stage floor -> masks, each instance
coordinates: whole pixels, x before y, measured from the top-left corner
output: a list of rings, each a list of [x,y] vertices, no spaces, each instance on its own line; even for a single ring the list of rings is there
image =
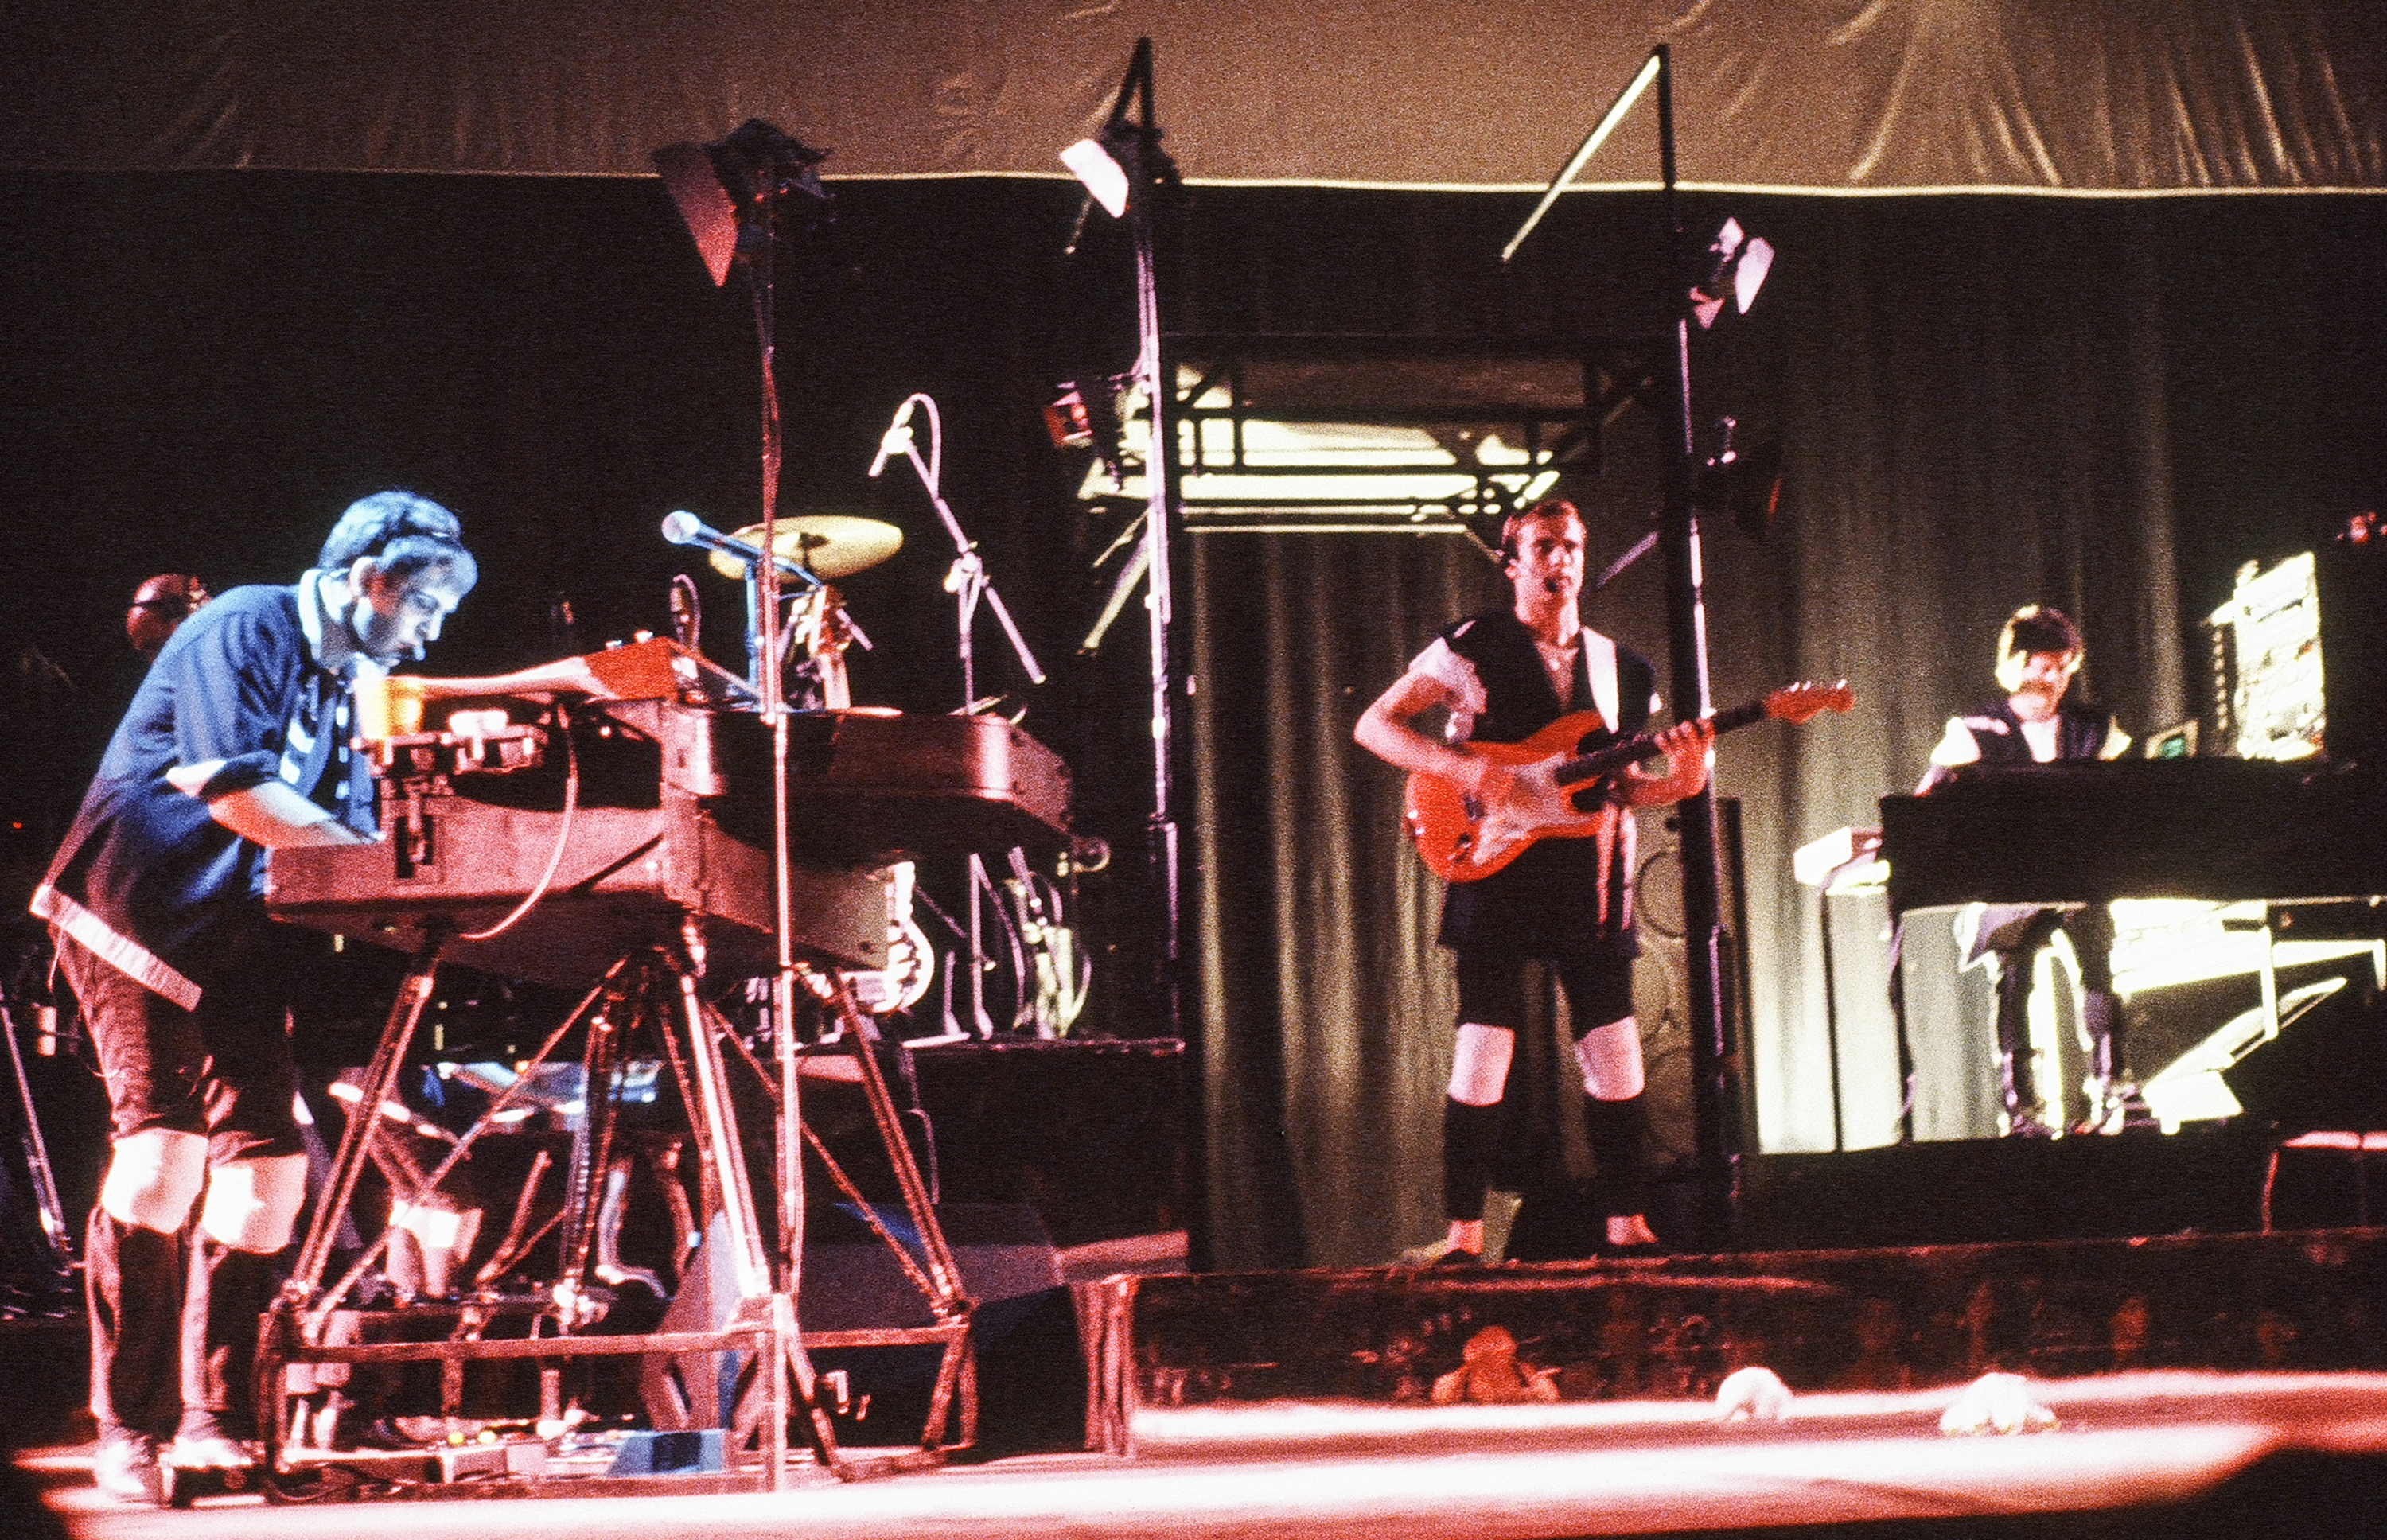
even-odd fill
[[[2381,1533],[2378,1494],[2387,1484],[2387,1374],[2348,1372],[2291,1375],[2167,1371],[2032,1382],[2033,1395],[2059,1419],[2052,1432],[1946,1437],[1937,1422],[1959,1391],[1800,1396],[1782,1424],[1719,1423],[1709,1407],[1677,1402],[1428,1408],[1302,1404],[1146,1416],[1136,1457],[1041,1454],[843,1484],[807,1466],[786,1493],[268,1506],[257,1497],[209,1499],[184,1512],[112,1507],[87,1485],[88,1449],[31,1451],[19,1457],[19,1472],[39,1484],[55,1533],[83,1540],[486,1540],[707,1537],[711,1540],[941,1540],[947,1536],[1267,1537],[1537,1540],[1601,1534],[1813,1529],[1859,1522],[2033,1528],[2052,1514],[2090,1515],[2093,1533],[2185,1523],[2191,1533]]]

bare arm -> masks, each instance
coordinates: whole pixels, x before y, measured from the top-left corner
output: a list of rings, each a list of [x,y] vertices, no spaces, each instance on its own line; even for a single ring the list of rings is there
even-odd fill
[[[282,780],[268,780],[255,787],[208,799],[208,813],[215,821],[237,834],[269,849],[297,846],[371,843],[372,839],[352,830]],[[221,762],[211,762],[191,766],[179,766],[167,772],[168,780],[184,792],[196,797],[221,766]]]
[[[1447,687],[1428,675],[1407,673],[1364,711],[1353,731],[1356,742],[1396,768],[1439,776],[1471,792],[1478,791],[1493,767],[1489,762],[1417,730],[1410,723],[1415,717],[1435,707],[1451,705],[1455,698]]]
[[[427,702],[459,699],[512,696],[543,698],[560,694],[584,695],[601,700],[616,699],[618,693],[605,684],[586,656],[575,656],[499,675],[465,677],[408,675],[392,676],[393,687],[412,693]]]

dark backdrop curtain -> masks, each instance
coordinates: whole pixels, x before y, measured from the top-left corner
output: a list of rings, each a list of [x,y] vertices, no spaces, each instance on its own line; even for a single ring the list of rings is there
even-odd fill
[[[1765,1148],[1831,1142],[1812,898],[1789,883],[1787,852],[1911,784],[1943,716],[1983,697],[1998,619],[2028,599],[2070,607],[2089,629],[2093,686],[2138,730],[2178,720],[2201,699],[2195,619],[2221,599],[2239,562],[2292,554],[2381,494],[2387,201],[2366,196],[2081,200],[1974,196],[1848,199],[1748,196],[1686,200],[1694,232],[1734,211],[1783,252],[1759,309],[1702,347],[1699,409],[1788,445],[1795,504],[1764,544],[1712,530],[1708,548],[1715,698],[1727,704],[1794,676],[1849,676],[1860,708],[1801,731],[1753,728],[1720,750],[1720,784],[1747,812],[1753,991],[1749,1089]],[[181,567],[215,583],[289,580],[347,499],[384,484],[410,484],[458,507],[485,559],[485,579],[435,659],[455,672],[511,666],[663,624],[664,581],[686,563],[653,531],[674,507],[742,524],[755,505],[753,342],[741,295],[711,289],[655,183],[217,173],[114,181],[18,175],[0,184],[0,427],[11,556],[0,573],[12,882],[34,865],[134,680],[117,619],[141,576]],[[1181,610],[1194,671],[1195,985],[1187,1027],[1202,1065],[1204,1213],[1221,1265],[1377,1260],[1438,1227],[1435,1115],[1446,1066],[1448,985],[1430,941],[1437,895],[1397,842],[1397,778],[1349,745],[1352,719],[1437,625],[1498,594],[1497,573],[1462,541],[1378,536],[1209,537],[1192,542]],[[1122,854],[1080,906],[1103,966],[1090,1029],[1152,1030],[1134,869],[1149,779],[1140,626],[1123,624],[1090,660],[1075,654],[1109,583],[1092,564],[1118,526],[1070,496],[1083,465],[1053,454],[1036,414],[1053,381],[1126,362],[1123,255],[1105,229],[1075,271],[1058,258],[1076,195],[1048,183],[846,183],[829,231],[791,243],[779,310],[789,453],[783,508],[872,511],[906,528],[904,553],[849,587],[878,649],[857,666],[860,697],[924,711],[958,704],[948,543],[905,472],[863,475],[885,417],[914,388],[938,396],[947,430],[947,492],[1055,682],[1029,689],[991,624],[979,631],[979,666],[1078,770],[1083,822]],[[1282,189],[1196,189],[1177,225],[1168,298],[1180,329],[1515,334],[1642,333],[1656,317],[1657,203],[1645,194],[1575,196],[1507,274],[1493,260],[1523,197]],[[1662,423],[1636,410],[1609,430],[1604,471],[1577,487],[1603,560],[1632,543],[1655,504]],[[1875,957],[1841,957],[1850,1138],[1878,1142],[1894,1110]],[[1921,1023],[1928,1133],[1977,1132],[1987,1065],[1978,1025],[1950,1009]],[[1662,655],[1657,574],[1644,564],[1592,602],[1592,623]],[[737,590],[703,576],[715,655],[737,663]],[[550,627],[556,596],[573,599],[578,637]]]

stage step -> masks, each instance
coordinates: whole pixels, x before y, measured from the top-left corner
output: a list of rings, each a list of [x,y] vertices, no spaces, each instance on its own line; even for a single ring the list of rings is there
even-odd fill
[[[1550,1398],[1559,1403],[1711,1402],[1726,1374],[1751,1364],[1772,1369],[1794,1393],[1906,1393],[1963,1384],[1993,1370],[2052,1381],[2155,1370],[2283,1371],[2387,1370],[2387,1231],[2375,1230],[1742,1254],[1499,1267],[1119,1278],[1093,1287],[1102,1327],[1089,1433],[1099,1446],[1132,1451],[1141,1412],[1276,1410],[1297,1402],[1427,1409],[1443,1401]]]
[[[2111,1238],[2186,1233],[2238,1233],[2261,1230],[2265,1180],[2278,1136],[2267,1128],[2199,1127],[2168,1137],[2148,1130],[2110,1136],[1932,1142],[1847,1152],[1757,1155],[1742,1162],[1743,1247],[1766,1251]]]

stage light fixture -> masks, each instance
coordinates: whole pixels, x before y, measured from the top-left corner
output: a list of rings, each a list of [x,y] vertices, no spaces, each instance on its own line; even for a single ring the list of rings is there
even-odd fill
[[[1694,500],[1701,509],[1726,513],[1737,529],[1753,538],[1763,537],[1780,513],[1784,497],[1783,450],[1778,444],[1764,445],[1742,452],[1733,442],[1737,423],[1726,416],[1719,422],[1721,446],[1716,455],[1702,463]]]
[[[1130,179],[1127,167],[1133,158],[1134,131],[1122,120],[1115,120],[1105,125],[1098,136],[1076,142],[1060,152],[1060,160],[1113,219],[1124,216],[1128,205]]]
[[[1080,140],[1061,151],[1059,158],[1085,188],[1088,196],[1080,208],[1063,255],[1075,256],[1092,208],[1099,204],[1112,219],[1125,218],[1139,186],[1177,183],[1179,175],[1172,158],[1159,149],[1160,131],[1139,126],[1126,115],[1138,74],[1131,68],[1129,85],[1123,88],[1111,116],[1093,137]]]
[[[1711,328],[1728,299],[1739,314],[1746,314],[1752,306],[1774,259],[1774,247],[1764,239],[1749,237],[1735,219],[1728,218],[1708,248],[1708,271],[1692,291],[1693,310],[1702,329]]]
[[[650,156],[716,286],[726,284],[738,247],[742,215],[767,196],[798,190],[822,202],[830,197],[815,169],[829,152],[814,150],[764,120],[749,120],[726,138],[708,145],[678,144],[655,149]]]

